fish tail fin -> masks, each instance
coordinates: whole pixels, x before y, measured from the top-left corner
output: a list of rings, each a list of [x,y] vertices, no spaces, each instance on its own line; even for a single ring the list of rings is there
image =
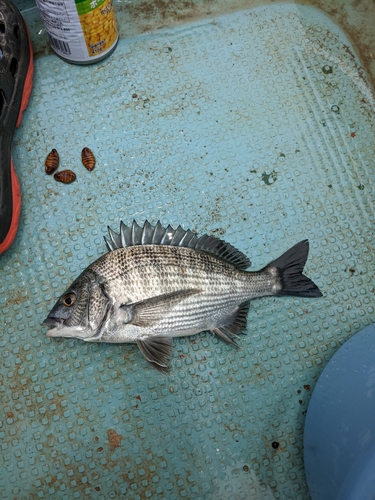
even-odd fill
[[[281,256],[266,267],[266,270],[271,273],[275,277],[279,284],[278,289],[274,295],[287,295],[303,297],[321,297],[322,293],[312,280],[302,274],[304,266],[308,257],[309,247],[308,240],[303,240],[288,250]]]

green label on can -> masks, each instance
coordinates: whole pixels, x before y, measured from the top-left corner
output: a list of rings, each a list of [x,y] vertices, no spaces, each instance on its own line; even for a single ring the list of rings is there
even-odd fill
[[[82,15],[90,12],[94,10],[98,7],[102,5],[106,0],[75,0],[76,7],[77,9],[78,15]]]

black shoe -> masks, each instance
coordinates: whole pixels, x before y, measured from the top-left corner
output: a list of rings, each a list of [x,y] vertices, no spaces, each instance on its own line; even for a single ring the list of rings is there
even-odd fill
[[[26,24],[17,8],[8,0],[0,0],[0,254],[7,250],[14,240],[18,227],[21,203],[20,185],[13,164],[11,154],[11,145],[15,129],[20,123],[31,93],[33,76],[33,56],[31,42]]]

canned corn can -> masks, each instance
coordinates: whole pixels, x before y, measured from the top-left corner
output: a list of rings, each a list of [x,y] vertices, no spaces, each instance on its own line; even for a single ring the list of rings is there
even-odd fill
[[[35,0],[43,19],[50,41],[52,49],[63,59],[69,62],[79,64],[88,64],[100,61],[112,53],[118,43],[118,33],[114,9],[112,0]]]

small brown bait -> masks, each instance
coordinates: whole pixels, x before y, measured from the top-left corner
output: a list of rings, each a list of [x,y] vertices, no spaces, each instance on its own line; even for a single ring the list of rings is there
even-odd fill
[[[82,162],[86,169],[90,171],[94,169],[95,163],[96,161],[94,156],[92,152],[88,147],[84,147],[81,154]]]
[[[50,153],[48,154],[46,159],[45,162],[45,172],[49,175],[50,175],[58,168],[59,162],[59,155],[56,149],[52,149]]]
[[[64,170],[54,174],[54,176],[55,180],[66,184],[73,182],[76,178],[76,174],[73,171],[69,170]]]

